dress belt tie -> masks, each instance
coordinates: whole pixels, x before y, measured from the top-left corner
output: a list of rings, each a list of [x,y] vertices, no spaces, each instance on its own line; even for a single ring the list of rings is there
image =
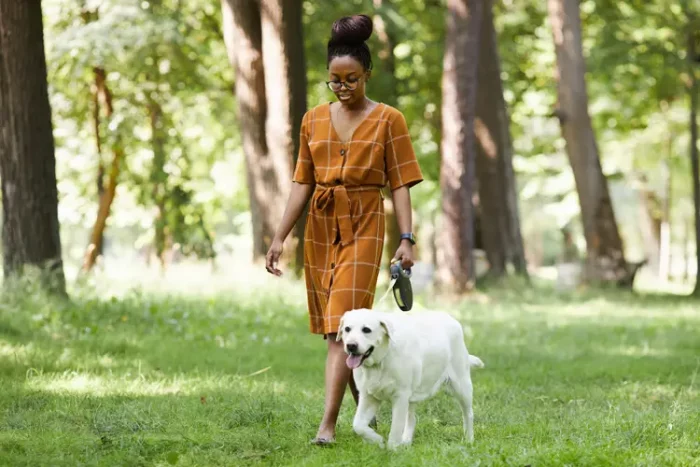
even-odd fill
[[[353,241],[354,237],[354,233],[350,209],[350,200],[347,192],[358,191],[379,191],[382,187],[373,185],[360,185],[356,186],[334,185],[327,185],[317,184],[316,189],[319,193],[315,201],[315,207],[321,211],[325,211],[332,201],[335,208],[335,219],[340,231],[340,239],[342,245],[347,245]]]

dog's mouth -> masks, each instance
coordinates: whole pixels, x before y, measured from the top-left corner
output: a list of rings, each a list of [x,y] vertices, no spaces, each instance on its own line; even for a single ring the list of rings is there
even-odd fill
[[[347,357],[346,361],[346,365],[351,369],[355,369],[361,366],[366,359],[373,353],[374,347],[372,346],[363,354],[351,354]]]

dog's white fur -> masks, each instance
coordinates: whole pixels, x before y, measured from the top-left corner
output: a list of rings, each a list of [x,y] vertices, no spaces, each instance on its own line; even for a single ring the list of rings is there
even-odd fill
[[[384,439],[369,426],[382,401],[390,401],[392,405],[392,421],[386,447],[393,449],[401,445],[411,445],[416,423],[415,407],[417,403],[434,396],[446,381],[462,409],[464,434],[469,443],[473,441],[473,423],[471,367],[484,367],[483,362],[477,357],[469,355],[464,340],[463,328],[457,320],[445,312],[388,313],[366,309],[348,311],[341,320],[336,340],[343,340],[345,352],[349,354],[348,345],[357,347],[354,353],[363,355],[373,347],[373,351],[354,372],[354,377],[359,393],[359,402],[353,424],[353,430],[365,440],[384,446]]]

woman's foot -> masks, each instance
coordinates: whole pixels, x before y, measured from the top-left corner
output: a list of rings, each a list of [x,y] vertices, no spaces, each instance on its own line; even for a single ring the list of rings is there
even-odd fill
[[[320,437],[317,437],[311,440],[311,444],[313,444],[319,446],[324,446],[332,444],[336,441],[335,440],[331,438],[332,439]]]
[[[325,445],[333,443],[335,440],[335,430],[324,428],[320,428],[315,438],[310,442],[317,445]]]

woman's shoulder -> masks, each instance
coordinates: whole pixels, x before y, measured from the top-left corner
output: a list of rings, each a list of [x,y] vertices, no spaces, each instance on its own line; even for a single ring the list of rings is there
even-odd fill
[[[323,102],[312,107],[307,110],[304,115],[304,119],[306,120],[318,118],[319,116],[324,115],[324,112],[326,112],[330,102]]]
[[[402,120],[405,120],[404,114],[397,108],[391,105],[383,103],[378,104],[384,106],[383,113],[389,122],[394,122],[398,118]]]
[[[380,105],[384,106],[380,120],[386,123],[387,128],[394,132],[406,132],[408,126],[407,121],[402,111],[392,105],[381,103]]]

